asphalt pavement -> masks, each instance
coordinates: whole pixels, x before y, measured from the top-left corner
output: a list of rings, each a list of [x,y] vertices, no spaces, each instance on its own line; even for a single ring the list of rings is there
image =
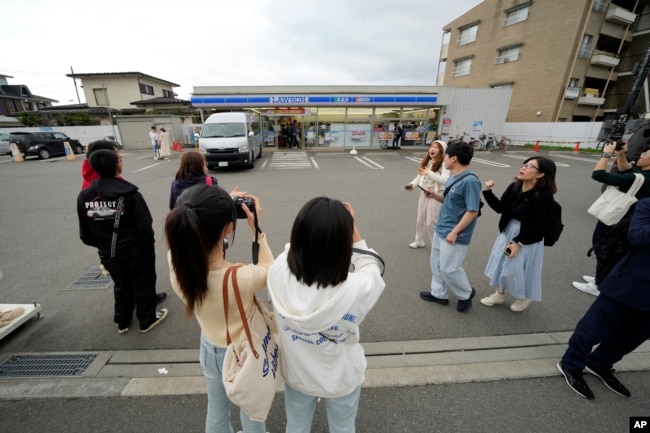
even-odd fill
[[[545,299],[522,313],[512,313],[506,306],[484,307],[477,300],[492,292],[482,274],[496,230],[497,215],[484,210],[464,266],[478,292],[473,308],[465,315],[449,308],[420,301],[418,293],[429,285],[428,247],[415,250],[407,248],[413,237],[417,193],[403,193],[399,187],[414,178],[423,149],[403,149],[399,151],[320,151],[266,152],[253,169],[212,172],[227,191],[237,186],[262,198],[261,224],[275,253],[279,252],[289,237],[290,224],[301,205],[315,195],[330,195],[353,203],[361,233],[387,262],[385,294],[360,328],[369,365],[356,424],[359,432],[627,431],[630,416],[650,416],[650,347],[647,343],[616,366],[633,395],[626,400],[606,389],[594,378],[587,378],[598,398],[586,402],[569,389],[555,367],[574,326],[594,298],[570,288],[570,282],[593,271],[594,261],[585,254],[595,222],[585,211],[599,193],[598,185],[589,178],[596,158],[569,152],[550,152],[558,164],[559,201],[563,206],[564,232],[556,247],[546,248],[543,279]],[[21,354],[94,354],[95,360],[77,377],[0,378],[0,417],[5,431],[201,431],[205,412],[205,391],[198,360],[198,325],[183,315],[182,305],[170,290],[162,230],[170,184],[179,160],[152,161],[148,152],[124,150],[125,177],[140,187],[154,216],[157,244],[158,291],[168,291],[169,318],[151,333],[118,335],[111,319],[111,289],[71,290],[69,284],[97,263],[96,252],[79,242],[74,202],[80,186],[79,159],[29,160],[22,163],[0,160],[0,176],[4,191],[0,197],[0,303],[28,303],[35,300],[43,306],[43,318],[26,323],[0,342],[0,375],[3,363]],[[518,165],[533,152],[523,150],[508,152],[477,152],[471,167],[484,180],[497,180],[496,191],[502,191],[515,175]],[[252,236],[241,226],[231,252],[230,260],[249,261]],[[285,431],[281,390],[266,425],[271,432]],[[313,432],[327,431],[322,407],[318,407]]]

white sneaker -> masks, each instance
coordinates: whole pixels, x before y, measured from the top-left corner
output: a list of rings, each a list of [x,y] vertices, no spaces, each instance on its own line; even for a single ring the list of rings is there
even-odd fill
[[[582,277],[585,282],[595,284],[595,277],[586,275],[582,276]]]
[[[518,312],[520,312],[526,309],[531,303],[532,302],[528,299],[516,299],[511,305],[510,307],[511,311]]]
[[[409,244],[409,247],[414,249],[422,247],[425,247],[425,245],[424,241],[417,241],[417,240]]]
[[[573,282],[572,285],[575,288],[585,293],[586,293],[590,294],[594,296],[598,296],[599,294],[597,287],[598,286],[593,283],[585,283]]]
[[[490,296],[483,298],[480,300],[481,304],[482,304],[489,307],[495,305],[499,304],[503,304],[505,300],[505,294],[503,293],[493,292]]]

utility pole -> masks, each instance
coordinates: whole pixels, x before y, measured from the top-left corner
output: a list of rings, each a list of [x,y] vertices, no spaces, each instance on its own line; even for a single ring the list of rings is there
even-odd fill
[[[74,76],[72,76],[76,94],[77,96],[78,104],[81,104],[78,89],[76,84],[76,80]],[[74,72],[72,66],[70,67],[71,71],[71,74],[74,75]]]
[[[117,141],[118,138],[115,132],[114,122],[110,108],[110,105],[106,89],[105,84],[104,82],[101,82],[102,87],[106,103],[106,105],[113,133],[114,140]]]

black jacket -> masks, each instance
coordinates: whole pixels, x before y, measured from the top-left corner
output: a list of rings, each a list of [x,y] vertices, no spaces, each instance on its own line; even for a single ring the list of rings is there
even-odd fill
[[[483,191],[483,195],[490,207],[495,211],[501,215],[499,222],[499,231],[503,233],[509,221],[513,218],[512,211],[514,206],[520,206],[524,208],[524,216],[518,219],[521,224],[520,232],[512,241],[524,244],[532,244],[541,241],[544,236],[544,228],[551,217],[550,213],[553,208],[553,197],[551,192],[547,190],[530,190],[525,192],[521,192],[521,187],[513,182],[507,188],[500,199],[496,197],[492,190],[487,190]]]
[[[629,242],[632,249],[629,255],[623,258],[619,262],[598,286],[600,294],[614,299],[634,309],[641,311],[650,311],[650,269],[648,265],[650,261],[650,197],[639,201],[636,205],[629,227]]]
[[[169,210],[173,209],[175,205],[178,198],[184,190],[193,186],[200,184],[207,184],[206,181],[207,176],[198,176],[188,180],[183,180],[179,181],[175,180],[172,181],[169,202]],[[219,183],[215,177],[210,176],[212,179],[212,185],[216,186]]]
[[[142,244],[154,244],[154,232],[152,226],[153,219],[144,198],[138,191],[137,187],[125,180],[116,178],[99,178],[89,187],[84,189],[79,193],[77,201],[77,211],[79,222],[80,238],[85,244],[95,247],[104,252],[110,252],[113,232],[117,231],[116,254],[122,257],[136,254]],[[123,206],[119,221],[119,228],[115,230],[114,225],[120,196],[124,199]]]

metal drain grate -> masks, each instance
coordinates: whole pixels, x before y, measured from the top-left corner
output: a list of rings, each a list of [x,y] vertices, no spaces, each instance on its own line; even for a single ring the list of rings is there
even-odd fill
[[[104,276],[99,265],[96,265],[92,267],[66,288],[63,290],[78,290],[101,289],[107,289],[113,282],[110,275]]]
[[[95,359],[98,357],[99,353],[70,353],[68,354],[31,354],[15,355],[10,358],[0,366],[0,378],[33,377],[40,377],[53,376],[57,377],[68,376],[82,376]]]

